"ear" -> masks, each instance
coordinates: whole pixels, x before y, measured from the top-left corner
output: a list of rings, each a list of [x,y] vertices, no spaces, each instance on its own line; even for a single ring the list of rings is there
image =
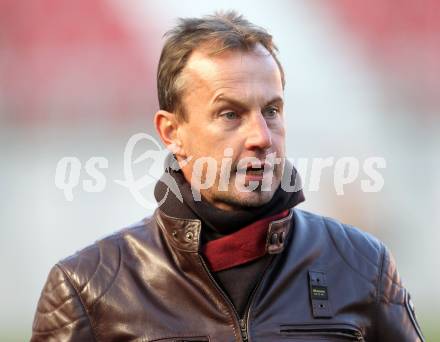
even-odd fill
[[[164,144],[168,150],[177,156],[184,157],[184,153],[181,139],[179,137],[178,131],[181,124],[177,119],[176,114],[164,110],[160,110],[155,114],[154,121],[155,127],[158,134]]]

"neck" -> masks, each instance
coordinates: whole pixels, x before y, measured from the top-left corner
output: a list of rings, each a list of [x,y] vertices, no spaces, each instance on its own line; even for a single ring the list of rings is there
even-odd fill
[[[304,201],[304,196],[302,190],[294,192],[286,192],[280,186],[275,192],[271,200],[267,203],[258,207],[234,207],[233,210],[226,210],[217,206],[203,198],[199,201],[194,200],[190,183],[186,179],[182,172],[171,167],[167,167],[166,171],[156,185],[155,190],[155,197],[159,204],[160,209],[170,216],[186,219],[200,219],[202,222],[203,231],[212,237],[217,238],[234,232],[258,220],[274,215],[291,208]],[[167,166],[174,165],[170,163],[175,159],[170,155],[171,161]],[[293,172],[292,176],[295,181],[296,172]]]

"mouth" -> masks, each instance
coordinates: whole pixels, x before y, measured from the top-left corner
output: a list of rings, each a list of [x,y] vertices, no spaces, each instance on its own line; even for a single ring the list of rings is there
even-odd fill
[[[255,167],[251,166],[246,168],[246,175],[253,175],[257,176],[261,175],[262,176],[264,172],[264,167]]]
[[[254,180],[258,181],[262,180],[265,174],[265,173],[269,173],[273,171],[273,167],[271,164],[262,162],[260,165],[254,165],[248,164],[246,167],[236,170],[240,173],[244,175],[247,180]]]

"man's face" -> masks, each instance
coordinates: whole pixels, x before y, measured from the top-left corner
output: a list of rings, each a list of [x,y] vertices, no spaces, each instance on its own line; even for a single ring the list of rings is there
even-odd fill
[[[210,56],[202,50],[194,50],[182,73],[185,86],[182,101],[186,116],[186,121],[179,122],[177,131],[183,153],[177,158],[192,158],[190,162],[182,168],[183,174],[193,187],[198,188],[205,200],[224,210],[231,210],[241,207],[253,207],[262,205],[269,202],[281,181],[284,159],[285,130],[283,116],[283,90],[280,71],[275,61],[265,48],[260,45],[250,52],[236,51],[227,51],[215,56]],[[274,160],[267,162],[269,156],[281,158],[282,162],[277,164]],[[211,167],[201,161],[207,158],[211,160]],[[263,177],[270,182],[263,186]]]

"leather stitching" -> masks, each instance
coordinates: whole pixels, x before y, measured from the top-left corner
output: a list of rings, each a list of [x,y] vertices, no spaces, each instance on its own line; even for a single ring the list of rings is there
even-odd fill
[[[118,239],[116,239],[117,244],[118,248],[119,259],[118,262],[118,267],[113,277],[113,278],[107,288],[106,288],[97,298],[96,297],[91,305],[92,309],[98,301],[109,291],[114,284],[121,268],[122,258],[122,254],[120,244],[120,240]],[[101,248],[99,248],[100,250],[100,255],[101,253]]]
[[[91,328],[91,332],[93,337],[95,341],[98,341],[97,337],[96,337],[94,325],[84,302],[81,296],[78,288],[77,288],[67,272],[61,264],[57,264],[56,266],[59,267],[65,276],[68,283],[72,286],[75,291],[77,295],[88,320]]]
[[[80,293],[80,294],[83,293],[83,292],[86,287],[96,275],[100,264],[101,264],[101,251],[99,247],[98,251],[99,251],[98,255],[99,257],[97,262],[95,266],[95,269],[91,276],[88,279],[85,284],[81,286]],[[84,258],[80,256],[77,264],[75,268],[75,272],[77,272],[78,267],[78,266],[80,263],[81,257],[82,259]],[[77,274],[79,273],[75,273]]]
[[[377,268],[377,260],[376,262],[369,259],[367,256],[362,253],[360,253],[356,247],[356,245],[353,241],[349,233],[348,232],[344,232],[347,234],[345,234],[348,240],[349,240],[352,247],[355,252],[367,261],[376,268]],[[351,226],[347,226],[347,229],[355,229]]]
[[[62,307],[63,306],[71,299],[75,297],[75,294],[72,294],[63,299],[63,302],[51,310],[47,311],[41,311],[37,306],[37,308],[36,312],[40,314],[41,315],[47,315],[51,314]]]
[[[235,322],[235,318],[234,315],[229,312],[229,310],[224,310],[223,312],[229,317],[231,318],[230,324],[231,323],[233,329],[233,333],[235,338],[238,338]],[[197,257],[197,263],[199,264],[200,268],[205,269],[202,262],[202,257],[200,254],[198,259]],[[211,296],[211,293],[205,289],[202,290],[208,295],[206,296]],[[215,287],[217,286],[213,286],[217,292],[220,294],[219,291],[220,290]],[[213,285],[213,280],[209,279],[209,282]],[[241,333],[240,331],[240,335],[241,337]],[[205,273],[207,272],[206,270]]]
[[[332,242],[334,246],[341,258],[353,271],[364,279],[368,282],[374,284],[371,280],[366,277],[361,273],[354,267],[353,267],[340,250],[327,224],[326,219],[325,221],[322,217],[322,220],[326,229],[328,235],[329,235]]]
[[[59,327],[53,328],[55,329],[45,330],[40,330],[32,329],[33,334],[35,334],[44,335],[49,334],[67,327],[81,320],[86,319],[87,319],[87,316],[82,316],[74,320]]]
[[[377,279],[376,290],[376,307],[375,305],[376,311],[375,309],[376,313],[372,318],[375,323],[374,325],[375,329],[374,331],[375,339],[376,340],[379,335],[378,330],[378,320],[380,309],[382,285],[382,275],[384,267],[385,257],[386,251],[385,247],[381,242],[381,254],[379,268],[380,266],[379,271]]]
[[[185,248],[180,247],[172,238],[168,238],[170,239],[166,239],[167,242],[173,245],[174,248],[181,251],[191,253],[199,253],[197,250],[195,251]],[[188,223],[196,223],[201,226],[201,221],[199,220],[185,219],[180,219],[172,217],[167,215],[161,211],[160,210],[160,215],[162,215],[172,220],[177,221],[184,221]],[[159,214],[155,213],[154,217],[157,225],[159,227],[161,232],[167,236],[169,236],[168,232],[164,225],[162,224],[161,220],[158,219],[158,215]],[[200,230],[202,229],[199,229],[199,236],[200,234]]]
[[[48,294],[53,292],[59,287],[66,282],[63,280],[62,280],[59,282],[55,285],[54,285],[49,289],[45,287],[43,291],[43,293]]]

